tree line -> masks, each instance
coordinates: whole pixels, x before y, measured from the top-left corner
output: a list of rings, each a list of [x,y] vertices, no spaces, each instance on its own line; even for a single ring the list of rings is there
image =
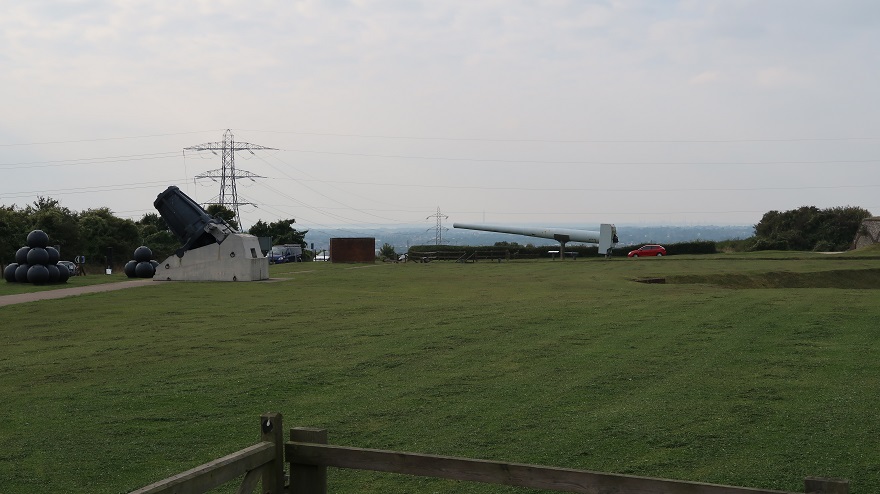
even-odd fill
[[[26,244],[27,233],[36,229],[44,230],[50,237],[50,244],[58,247],[63,260],[71,260],[77,256],[86,256],[87,262],[99,264],[108,263],[107,255],[111,252],[116,265],[128,261],[138,246],[145,245],[151,248],[157,261],[164,259],[180,247],[181,243],[169,229],[163,218],[155,213],[147,213],[137,221],[117,217],[107,207],[73,211],[51,198],[39,197],[37,201],[22,208],[15,206],[0,206],[0,264],[4,265],[13,262],[16,250]],[[768,211],[754,227],[754,236],[748,239],[735,241],[737,250],[778,250],[839,251],[848,249],[863,220],[872,216],[866,209],[851,206],[822,209],[812,206],[804,206],[790,211]],[[283,219],[273,222],[258,221],[246,232],[259,237],[271,237],[274,244],[297,244],[306,248],[304,237],[307,232],[294,229],[295,219]],[[212,216],[222,218],[235,229],[234,212],[221,205],[210,205],[205,210]],[[392,248],[386,255],[395,256]]]
[[[50,236],[50,245],[57,246],[63,260],[72,260],[77,256],[85,256],[88,263],[104,264],[109,262],[108,255],[112,255],[113,264],[123,264],[129,260],[138,246],[145,245],[151,248],[155,259],[162,260],[181,247],[181,243],[169,229],[164,219],[158,213],[148,213],[136,221],[118,217],[105,207],[74,212],[53,198],[40,197],[34,202],[24,207],[0,205],[0,264],[5,265],[14,261],[15,252],[26,243],[27,233],[37,229],[45,231]],[[304,238],[306,231],[299,232],[292,228],[293,218],[270,223],[259,221],[247,232],[253,235],[273,237],[273,243],[295,243],[305,247]],[[235,229],[234,212],[221,205],[210,205],[206,209],[209,215],[223,219]]]

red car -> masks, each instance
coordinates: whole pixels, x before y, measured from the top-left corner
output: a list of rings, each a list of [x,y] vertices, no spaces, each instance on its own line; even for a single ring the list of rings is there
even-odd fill
[[[667,255],[666,249],[660,245],[645,245],[636,250],[630,251],[627,255],[627,257],[655,256],[660,257]]]

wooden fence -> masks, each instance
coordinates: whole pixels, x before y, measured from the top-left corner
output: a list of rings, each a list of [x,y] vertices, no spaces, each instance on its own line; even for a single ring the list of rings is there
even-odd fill
[[[262,482],[262,492],[269,494],[280,494],[285,492],[284,461],[284,447],[282,417],[280,413],[268,413],[260,416],[260,442],[254,445],[187,471],[152,484],[132,492],[131,494],[202,494],[238,478],[244,476],[236,494],[248,494],[253,492],[258,483]]]
[[[459,250],[437,251],[409,251],[406,255],[406,260],[412,262],[447,261],[465,262],[488,261],[496,261],[516,259],[533,259],[539,256],[535,254],[522,255],[518,252],[512,252],[509,250],[488,250],[460,249]]]
[[[512,254],[508,251],[486,251],[464,250],[454,250],[450,251],[425,251],[411,252],[407,253],[407,260],[414,262],[444,261],[473,262],[481,260],[499,261],[503,259],[510,259]]]
[[[252,493],[261,479],[264,494],[324,494],[328,492],[327,467],[375,471],[566,492],[589,494],[798,494],[790,492],[604,473],[533,465],[329,445],[326,430],[301,427],[291,429],[289,442],[282,439],[282,415],[270,412],[260,417],[261,430],[260,443],[138,490],[131,494],[201,494],[244,475],[236,494]],[[846,480],[807,477],[804,482],[805,494],[849,494],[849,484]],[[289,485],[285,485],[284,463],[290,463]]]

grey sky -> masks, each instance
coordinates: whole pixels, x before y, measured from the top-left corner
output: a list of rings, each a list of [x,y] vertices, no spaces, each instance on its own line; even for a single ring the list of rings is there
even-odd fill
[[[226,127],[240,140],[279,149],[238,155],[237,167],[269,178],[238,183],[240,195],[258,206],[241,208],[245,225],[293,216],[302,228],[433,223],[425,218],[440,209],[453,222],[595,225],[601,222],[660,224],[754,224],[767,210],[854,205],[880,215],[880,50],[880,4],[873,1],[409,1],[333,1],[271,2],[249,1],[52,2],[3,0],[0,35],[0,204],[27,204],[42,194],[76,210],[107,206],[121,216],[136,218],[154,210],[151,201],[168,185],[177,185],[201,202],[218,194],[217,184],[193,184],[193,175],[220,167],[220,158],[210,153],[182,153],[182,148],[220,139]]]

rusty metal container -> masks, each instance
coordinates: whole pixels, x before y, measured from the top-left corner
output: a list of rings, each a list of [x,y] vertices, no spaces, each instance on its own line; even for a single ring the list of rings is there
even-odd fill
[[[363,238],[330,238],[330,261],[336,263],[371,263],[375,262],[375,238],[367,237]]]

